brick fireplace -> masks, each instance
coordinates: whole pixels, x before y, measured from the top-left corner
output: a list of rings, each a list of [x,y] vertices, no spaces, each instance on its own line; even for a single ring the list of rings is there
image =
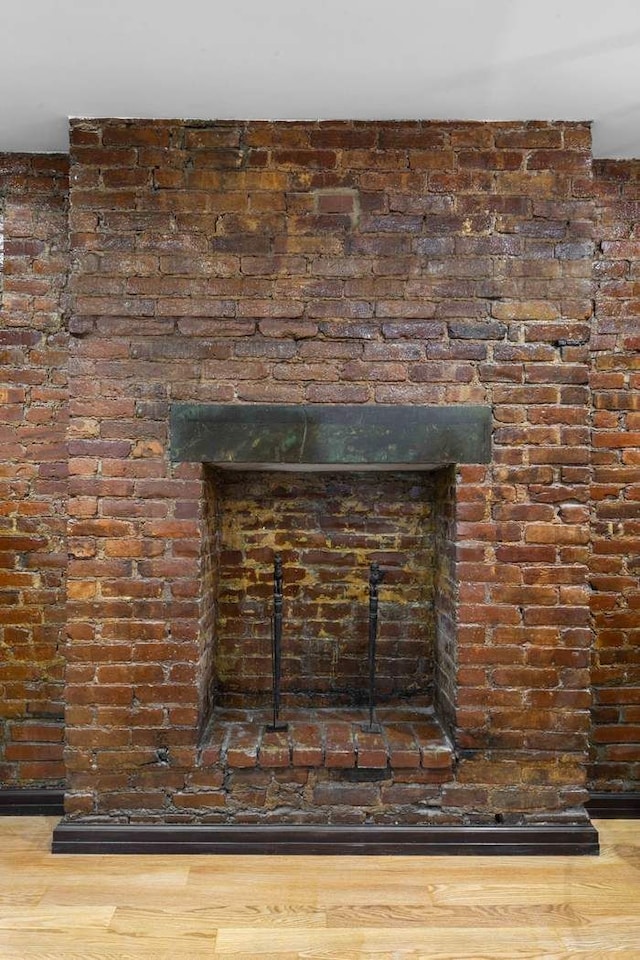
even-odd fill
[[[353,814],[327,810],[333,797],[377,797],[383,818],[420,818],[420,806],[433,791],[406,782],[407,768],[425,784],[450,780],[454,753],[438,716],[448,717],[453,684],[451,642],[455,588],[450,519],[454,513],[455,479],[453,463],[489,461],[491,409],[478,407],[418,407],[399,405],[177,405],[171,415],[171,456],[174,461],[201,461],[206,464],[204,616],[202,682],[204,687],[201,756],[224,766],[226,782],[234,782],[245,768],[312,769],[313,789],[295,790],[299,808],[288,815],[294,822]],[[274,593],[271,582],[275,556],[281,564],[284,584],[284,637],[280,670],[274,671]],[[367,616],[368,575],[372,563],[379,565],[382,581],[371,652]],[[276,731],[275,683],[285,729]],[[262,811],[243,810],[242,817],[267,815]],[[334,788],[325,781],[331,774],[339,780]]]
[[[588,353],[592,309],[593,207],[587,190],[591,165],[589,128],[580,123],[297,123],[77,120],[71,130],[70,500],[67,674],[67,818],[57,832],[58,849],[82,848],[82,830],[217,830],[214,846],[241,834],[257,847],[298,828],[315,837],[370,836],[394,846],[383,829],[406,831],[425,849],[430,831],[539,830],[548,846],[592,851],[595,836],[584,813],[592,640],[587,587],[590,399]],[[361,438],[371,438],[390,411],[410,417],[449,410],[468,417],[486,410],[488,453],[447,447],[444,433],[412,426],[410,449],[390,457],[335,454],[335,439],[309,462],[286,453],[255,456],[278,415],[361,410]],[[290,729],[265,734],[270,692],[270,604],[273,555],[283,557],[286,611],[282,704]],[[362,730],[368,563],[382,567],[378,658],[379,734]],[[251,423],[267,408],[270,416],[252,439],[254,452],[229,459],[229,442],[211,453],[221,432],[206,426],[211,409]],[[185,410],[200,428],[186,440],[177,427]],[[415,438],[426,437],[430,452],[415,452]]]

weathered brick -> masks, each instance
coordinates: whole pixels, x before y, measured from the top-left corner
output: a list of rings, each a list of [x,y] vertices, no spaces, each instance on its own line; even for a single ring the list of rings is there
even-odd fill
[[[500,748],[583,753],[587,675],[580,658],[589,644],[584,581],[591,563],[593,619],[600,640],[594,654],[594,689],[620,687],[637,632],[636,510],[638,339],[628,324],[637,315],[636,164],[599,163],[591,180],[586,125],[542,123],[189,123],[157,121],[77,121],[73,126],[71,326],[72,420],[67,451],[63,428],[66,346],[56,310],[67,264],[52,247],[55,230],[64,239],[65,162],[16,158],[7,182],[24,203],[5,209],[5,313],[12,327],[0,342],[5,403],[0,429],[7,472],[0,477],[0,493],[15,505],[0,543],[0,629],[11,650],[55,651],[63,616],[65,465],[73,476],[69,551],[70,733],[91,729],[93,709],[133,735],[141,749],[98,750],[99,776],[113,776],[119,764],[140,786],[106,785],[105,810],[173,809],[186,818],[227,816],[214,800],[200,808],[184,785],[195,756],[198,708],[194,666],[210,671],[204,634],[212,628],[209,600],[199,607],[203,490],[200,466],[169,464],[165,428],[168,402],[489,403],[495,413],[492,465],[459,468],[456,545],[452,532],[453,494],[438,492],[433,522],[439,526],[436,673],[440,709],[451,719],[457,706],[460,745],[484,751],[489,718]],[[430,789],[429,802],[484,808],[498,798],[515,811],[575,795],[576,774],[567,772],[554,797],[520,786],[503,796],[483,784],[440,789],[406,743],[389,745],[405,772]],[[328,626],[355,615],[339,603],[319,617],[329,563],[312,541],[291,562],[292,584],[301,584],[313,548],[318,580],[303,616],[315,644],[325,643]],[[269,766],[269,779],[232,793],[247,817],[252,803],[303,809],[305,783],[294,766]],[[265,636],[240,636],[255,694],[269,694],[268,563],[266,581],[256,575]],[[381,681],[391,679],[385,662],[407,665],[413,627],[393,617],[380,639]],[[547,679],[550,689],[577,695],[561,706],[536,699],[521,731],[514,722],[526,686]],[[611,753],[614,741],[594,746],[595,777],[630,776],[629,760]],[[87,746],[68,759],[77,813],[87,812]],[[392,803],[368,784],[347,784],[351,798],[339,816],[358,819],[357,803]],[[132,723],[133,700],[123,701],[127,665],[140,666],[138,709],[148,711],[149,723]],[[235,775],[260,775],[252,742],[231,746]],[[16,717],[29,701],[16,664],[3,710]],[[385,518],[373,516],[353,551],[372,552]],[[354,746],[331,742],[327,762],[356,764]],[[53,702],[61,665],[57,659],[35,710]],[[319,765],[318,746],[300,743],[306,775]],[[146,748],[164,750],[171,737],[172,766],[158,765]],[[459,605],[454,616],[450,555],[458,560]],[[590,490],[596,507],[590,531],[588,513],[592,463],[601,474]],[[53,770],[35,758],[21,769],[45,777]],[[590,272],[595,248],[597,292],[593,321]],[[36,195],[40,221],[52,229],[32,236]],[[94,704],[82,702],[96,675],[101,679]],[[402,586],[394,566],[386,581],[391,592]],[[617,726],[607,714],[596,714],[596,726]],[[217,782],[202,787],[218,797]]]
[[[314,790],[314,801],[320,806],[339,806],[343,805],[356,806],[372,806],[377,803],[380,789],[377,783],[343,783],[327,781],[317,784]]]

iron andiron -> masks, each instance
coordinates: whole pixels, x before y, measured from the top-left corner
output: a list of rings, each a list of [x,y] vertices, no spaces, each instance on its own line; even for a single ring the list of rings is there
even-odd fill
[[[281,662],[283,607],[283,582],[282,559],[280,554],[275,554],[274,559],[273,616],[272,621],[272,679],[273,721],[265,727],[268,732],[288,730],[288,724],[279,720],[280,699]]]
[[[369,703],[369,723],[362,726],[364,731],[374,733],[381,733],[381,725],[374,720],[375,710],[376,661],[376,646],[378,623],[378,607],[379,603],[378,592],[378,587],[383,578],[383,574],[380,570],[378,563],[374,562],[370,564],[369,585],[369,644],[368,649],[369,671],[369,687],[368,691]]]

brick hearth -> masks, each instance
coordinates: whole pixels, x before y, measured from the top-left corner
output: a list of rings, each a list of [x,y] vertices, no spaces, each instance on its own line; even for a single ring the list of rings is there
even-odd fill
[[[221,710],[216,713],[214,732],[201,754],[202,766],[220,763],[230,768],[260,767],[265,768],[297,767],[369,770],[419,769],[439,772],[432,782],[439,782],[450,777],[453,763],[452,749],[434,715],[433,708],[412,706],[379,707],[375,713],[382,732],[372,733],[363,729],[368,721],[368,711],[355,708],[328,708],[300,709],[285,711],[288,727],[286,731],[265,731],[270,718],[268,710]]]

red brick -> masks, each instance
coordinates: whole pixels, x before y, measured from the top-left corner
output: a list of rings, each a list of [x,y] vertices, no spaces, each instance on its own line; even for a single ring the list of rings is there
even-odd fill
[[[230,732],[230,737],[226,751],[226,763],[231,767],[255,767],[257,763],[259,739],[259,734],[257,730],[252,730],[239,727],[233,727]]]
[[[325,753],[325,765],[330,768],[348,768],[356,766],[356,750],[350,725],[344,724],[328,724],[326,728]]]
[[[357,731],[356,737],[357,747],[357,766],[360,768],[386,768],[388,761],[388,751],[384,740],[381,734],[366,732],[362,729]]]
[[[317,767],[323,765],[324,755],[320,728],[315,725],[307,725],[296,723],[290,727],[293,746],[292,751],[292,761],[295,766],[304,766]]]
[[[286,732],[271,732],[267,731],[263,734],[258,751],[258,764],[262,767],[288,767],[291,760],[291,749],[288,736]]]
[[[321,806],[338,806],[342,805],[357,806],[372,806],[377,803],[379,795],[379,786],[375,783],[345,783],[325,781],[317,784],[314,790],[314,802]]]

